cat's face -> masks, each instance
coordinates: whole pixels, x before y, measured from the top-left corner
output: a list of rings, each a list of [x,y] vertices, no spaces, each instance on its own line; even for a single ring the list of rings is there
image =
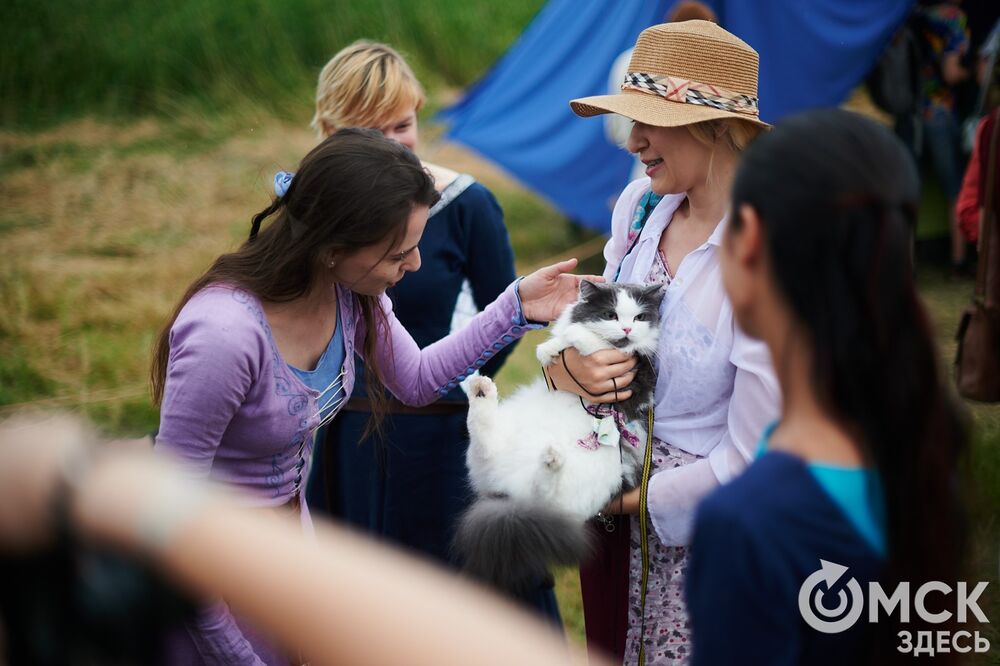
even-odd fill
[[[580,288],[580,298],[573,308],[570,317],[571,322],[583,324],[590,330],[615,347],[643,346],[658,335],[659,323],[659,309],[664,293],[662,287],[625,284],[599,284],[583,281]]]

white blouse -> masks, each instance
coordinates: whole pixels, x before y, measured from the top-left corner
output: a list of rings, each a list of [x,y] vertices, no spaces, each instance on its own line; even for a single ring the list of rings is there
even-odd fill
[[[658,357],[658,376],[655,391],[654,432],[655,438],[702,458],[688,465],[656,472],[649,480],[647,503],[651,521],[661,541],[670,547],[688,544],[696,505],[709,492],[744,470],[766,425],[780,414],[780,392],[766,344],[746,336],[736,325],[731,306],[723,288],[718,254],[727,220],[722,219],[706,242],[686,256],[675,270],[661,306],[661,324]],[[607,262],[604,277],[611,282],[621,263],[619,282],[642,282],[654,263],[660,239],[685,194],[666,195],[652,212],[628,257],[628,233],[639,200],[651,188],[648,176],[632,182],[618,199],[612,217],[612,233],[603,253]]]

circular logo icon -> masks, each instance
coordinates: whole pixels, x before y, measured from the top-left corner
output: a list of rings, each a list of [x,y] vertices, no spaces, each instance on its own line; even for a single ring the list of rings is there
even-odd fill
[[[825,592],[831,591],[836,583],[847,571],[848,567],[820,559],[821,568],[807,577],[800,588],[798,599],[800,613],[808,625],[819,632],[830,634],[841,633],[855,624],[863,612],[863,595],[861,586],[853,576],[837,594],[838,602],[835,608],[827,608],[823,602]]]

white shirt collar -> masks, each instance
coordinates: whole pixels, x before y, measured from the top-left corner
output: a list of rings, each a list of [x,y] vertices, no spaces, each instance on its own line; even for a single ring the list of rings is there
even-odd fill
[[[707,240],[707,243],[721,248],[723,238],[728,222],[728,214],[722,218]]]

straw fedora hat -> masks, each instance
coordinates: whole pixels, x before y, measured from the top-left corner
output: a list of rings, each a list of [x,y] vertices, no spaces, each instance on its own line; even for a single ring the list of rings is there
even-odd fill
[[[616,113],[651,126],[674,127],[723,118],[741,119],[763,127],[770,127],[759,118],[757,91],[759,58],[756,51],[740,39],[711,22],[699,20],[654,25],[639,34],[620,93],[574,99],[569,104],[577,115],[587,117],[607,113]]]

